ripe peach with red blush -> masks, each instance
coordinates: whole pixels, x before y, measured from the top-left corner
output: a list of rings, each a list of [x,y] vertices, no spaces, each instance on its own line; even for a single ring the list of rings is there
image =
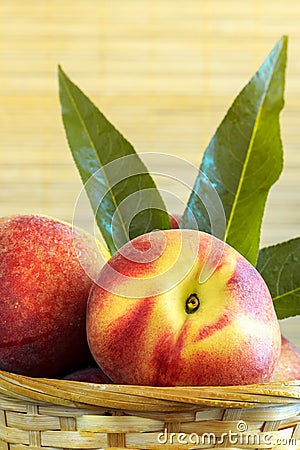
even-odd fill
[[[281,352],[279,360],[274,376],[273,381],[279,381],[300,380],[300,351],[293,343],[283,336],[282,335]]]
[[[89,346],[96,361],[104,372],[116,383],[161,386],[192,385],[237,385],[268,382],[272,379],[280,355],[281,335],[271,296],[263,279],[254,267],[234,249],[208,234],[192,230],[172,229],[143,235],[124,245],[103,267],[89,297],[87,315],[87,331]]]
[[[0,270],[1,282],[0,286],[1,302],[0,345],[0,369],[31,376],[52,377],[64,372],[69,371],[88,363],[91,358],[86,338],[85,323],[87,299],[93,282],[89,275],[97,273],[103,263],[94,238],[82,230],[73,229],[71,225],[49,217],[34,215],[20,215],[0,218]],[[81,266],[78,253],[84,261],[89,274]]]

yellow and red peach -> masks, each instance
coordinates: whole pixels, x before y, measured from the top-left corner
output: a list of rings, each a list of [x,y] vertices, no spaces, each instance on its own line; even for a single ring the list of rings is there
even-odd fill
[[[51,377],[86,364],[91,358],[86,339],[85,325],[86,305],[92,281],[80,264],[77,253],[81,253],[89,272],[94,274],[103,264],[94,238],[81,230],[73,229],[71,225],[49,217],[33,215],[19,215],[0,218],[0,270],[1,282],[0,286],[1,304],[0,339],[0,369],[27,375]]]
[[[268,382],[272,377],[280,355],[281,335],[271,297],[265,282],[255,268],[234,249],[208,234],[191,230],[165,230],[143,235],[124,245],[102,268],[96,285],[92,288],[88,303],[87,318],[87,332],[90,349],[96,361],[109,378],[116,383],[161,386],[188,385],[236,385]]]
[[[281,350],[279,361],[272,381],[279,381],[300,380],[300,351],[293,343],[283,336],[282,335]]]

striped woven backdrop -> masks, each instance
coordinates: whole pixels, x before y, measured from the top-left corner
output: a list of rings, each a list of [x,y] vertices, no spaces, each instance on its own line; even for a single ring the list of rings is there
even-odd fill
[[[116,0],[25,0],[0,0],[0,215],[31,212],[51,215],[71,222],[76,201],[81,188],[80,179],[72,160],[62,126],[58,96],[57,65],[61,64],[64,70],[86,93],[125,136],[131,141],[138,152],[167,153],[185,160],[197,168],[207,144],[234,98],[254,73],[281,35],[288,34],[289,42],[285,108],[281,116],[282,135],[285,151],[285,167],[280,179],[271,191],[263,224],[262,245],[268,245],[300,235],[300,80],[300,3],[295,0],[254,0],[246,2],[234,0]],[[172,197],[169,202],[169,210],[181,213],[189,193],[165,176],[156,181],[161,188],[169,190],[182,199],[180,204]],[[300,346],[299,318],[282,323],[283,331]],[[83,211],[80,219],[87,220]]]

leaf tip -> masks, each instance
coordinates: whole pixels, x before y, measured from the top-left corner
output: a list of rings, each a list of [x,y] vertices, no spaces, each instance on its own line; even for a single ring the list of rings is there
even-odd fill
[[[65,77],[66,76],[64,71],[63,70],[61,65],[59,64],[58,63],[58,68],[57,70],[59,79],[60,78],[63,76]]]
[[[277,44],[276,45],[276,46],[280,46],[282,51],[286,52],[287,51],[288,39],[288,35],[282,35]]]

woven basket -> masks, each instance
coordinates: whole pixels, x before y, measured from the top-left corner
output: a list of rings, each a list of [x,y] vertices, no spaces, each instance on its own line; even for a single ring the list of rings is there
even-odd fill
[[[124,448],[137,449],[181,449],[218,447],[227,448],[259,448],[290,449],[300,448],[300,381],[281,383],[228,387],[186,387],[166,388],[112,385],[102,385],[62,380],[31,378],[0,371],[0,450],[21,450],[41,449],[45,450],[64,449],[120,449]]]

